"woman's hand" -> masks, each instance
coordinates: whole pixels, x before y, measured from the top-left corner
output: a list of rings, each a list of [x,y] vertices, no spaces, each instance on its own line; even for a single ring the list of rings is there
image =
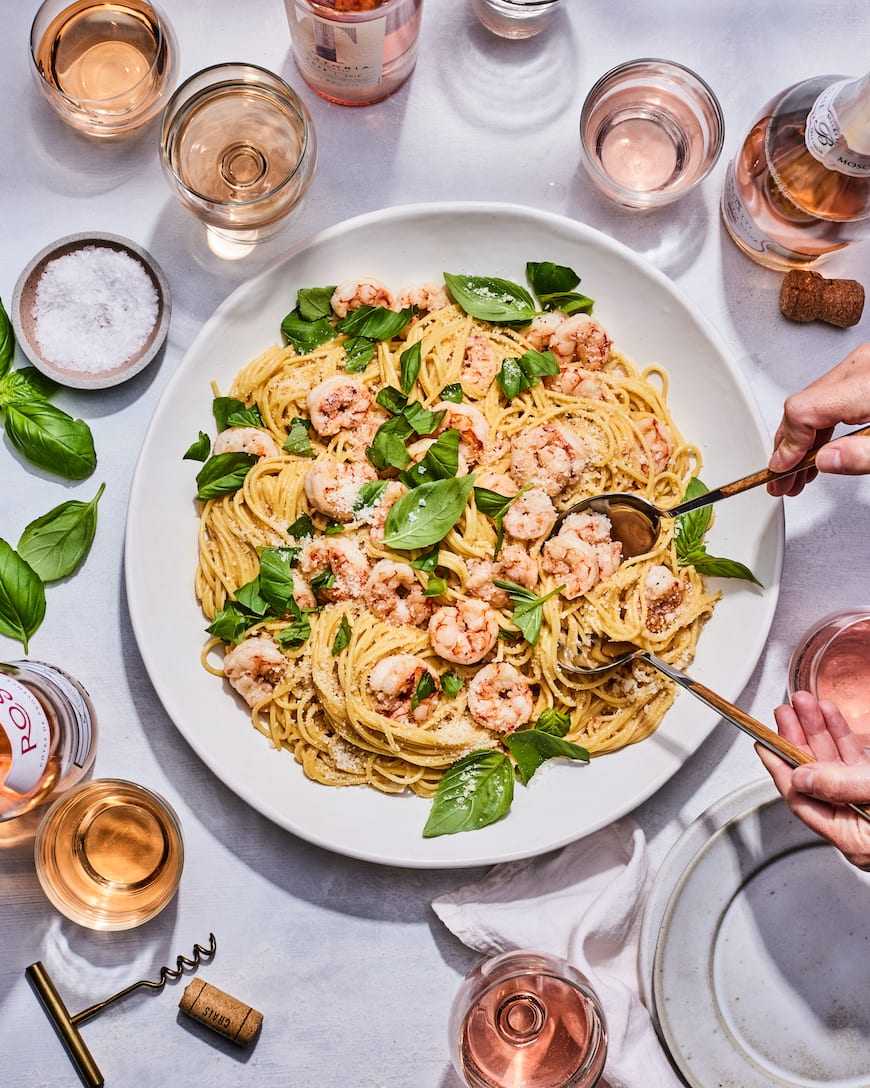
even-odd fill
[[[768,491],[774,495],[796,495],[816,476],[817,471],[853,475],[870,473],[870,436],[843,438],[828,442],[837,423],[860,424],[870,419],[870,342],[857,348],[831,370],[809,385],[785,400],[783,416],[774,438],[774,449],[768,466],[775,471],[786,471],[797,463],[809,450],[818,448],[816,467],[768,483]]]
[[[779,733],[811,754],[817,762],[793,769],[776,755],[756,745],[758,754],[792,812],[810,828],[837,847],[852,865],[870,871],[870,823],[844,804],[849,802],[870,805],[870,760],[861,739],[852,731],[835,705],[827,701],[819,702],[807,692],[795,692],[791,705],[779,706],[774,713]]]

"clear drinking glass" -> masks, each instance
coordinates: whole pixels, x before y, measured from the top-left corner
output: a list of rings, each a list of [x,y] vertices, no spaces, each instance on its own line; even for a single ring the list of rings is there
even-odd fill
[[[807,634],[793,652],[788,671],[788,693],[790,699],[796,690],[808,691],[818,699],[830,700],[836,704],[849,724],[856,732],[870,736],[870,611],[848,611],[830,615],[819,621]]]
[[[562,0],[471,0],[472,8],[482,24],[493,33],[508,39],[523,39],[537,35],[547,28],[555,18]]]
[[[701,78],[682,65],[650,57],[624,63],[606,73],[593,86],[582,107],[580,125],[581,159],[592,181],[605,195],[626,206],[641,209],[665,205],[690,192],[710,171],[720,155],[724,138],[724,121],[721,108],[711,88]]]
[[[397,90],[411,74],[416,62],[423,0],[285,0],[294,57],[300,72],[308,85],[322,97],[340,105],[363,106],[382,100]]]
[[[89,135],[108,137],[126,134],[139,128],[155,117],[177,77],[178,48],[171,25],[160,9],[145,0],[46,0],[36,14],[30,34],[31,70],[41,92],[57,114],[73,128]]]
[[[315,131],[308,110],[292,88],[274,73],[254,65],[237,63],[213,66],[193,75],[177,89],[165,108],[161,125],[161,158],[165,174],[183,204],[208,226],[210,248],[221,257],[236,258],[250,251],[251,246],[280,230],[287,215],[299,207],[313,179],[317,157]]]
[[[467,976],[454,999],[449,1016],[449,1043],[454,1066],[467,1088],[594,1088],[603,1074],[607,1048],[607,1033],[603,1012],[589,981],[567,961],[547,954],[531,951],[506,952],[477,964]]]

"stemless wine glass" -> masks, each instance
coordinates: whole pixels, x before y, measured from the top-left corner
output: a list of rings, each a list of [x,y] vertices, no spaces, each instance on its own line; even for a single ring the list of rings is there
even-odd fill
[[[854,731],[870,736],[870,610],[842,612],[826,616],[809,631],[793,652],[788,669],[788,695],[790,699],[797,690],[807,690],[818,699],[830,700],[836,704]]]
[[[448,1031],[453,1065],[469,1088],[591,1088],[599,1082],[604,1069],[607,1047],[607,1029],[599,1001],[587,979],[567,961],[547,954],[524,950],[503,953],[477,964],[465,978],[451,1006]]]
[[[252,64],[232,63],[211,66],[192,76],[177,89],[164,110],[161,125],[161,158],[164,172],[182,203],[207,225],[209,247],[220,257],[234,258],[245,255],[253,245],[275,234],[284,224],[286,217],[299,207],[311,183],[316,166],[317,148],[313,123],[305,105],[288,84],[272,72]]]
[[[55,112],[76,130],[89,135],[107,137],[126,134],[143,126],[157,115],[176,78],[178,49],[172,27],[160,9],[145,0],[115,0],[110,4],[102,0],[45,0],[35,16],[30,35],[31,69],[39,89]]]

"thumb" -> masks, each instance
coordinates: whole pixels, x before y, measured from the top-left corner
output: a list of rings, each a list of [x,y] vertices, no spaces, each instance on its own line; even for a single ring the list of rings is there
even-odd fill
[[[870,803],[870,762],[850,765],[835,763],[818,762],[801,766],[794,771],[792,777],[792,785],[798,791],[824,801],[847,803]]]
[[[861,436],[859,437],[843,438],[829,443],[820,449],[816,456],[816,466],[821,472],[851,475],[861,475],[870,473],[870,437]]]

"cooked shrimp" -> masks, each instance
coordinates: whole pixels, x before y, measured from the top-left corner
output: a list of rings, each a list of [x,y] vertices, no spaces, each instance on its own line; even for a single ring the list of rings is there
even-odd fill
[[[517,484],[508,474],[499,472],[492,469],[485,469],[476,475],[476,486],[493,491],[505,497],[515,496],[519,489]]]
[[[667,467],[672,448],[672,436],[668,427],[654,415],[637,420],[636,427],[642,439],[641,452],[641,463],[644,468],[648,468],[647,448],[652,459],[652,464],[654,472],[662,472]]]
[[[365,457],[365,450],[371,446],[376,433],[380,426],[390,418],[388,413],[374,403],[368,412],[345,436],[346,447],[353,456],[361,460]]]
[[[326,379],[309,391],[306,398],[307,410],[314,430],[321,436],[331,436],[346,428],[354,428],[369,421],[369,414],[372,408],[372,394],[366,385],[357,379],[339,374]]]
[[[369,533],[371,541],[378,546],[383,545],[385,522],[391,508],[409,490],[403,483],[395,480],[389,482],[378,502],[374,507],[360,511],[361,520],[369,526]]]
[[[398,626],[407,624],[421,626],[429,621],[432,611],[432,601],[424,595],[424,591],[414,571],[408,564],[382,559],[375,564],[363,591],[364,600],[371,611],[381,619]]]
[[[644,589],[646,608],[646,627],[654,634],[661,633],[674,623],[684,595],[684,586],[682,581],[663,565],[654,565],[648,572],[645,580]]]
[[[230,684],[252,708],[270,696],[286,672],[287,660],[274,640],[265,634],[246,639],[225,654],[223,662],[224,673]]]
[[[357,309],[364,305],[393,308],[393,297],[390,291],[382,282],[371,276],[359,279],[347,279],[337,285],[331,297],[331,305],[334,312],[340,319],[346,317],[349,312]]]
[[[612,539],[612,527],[610,519],[604,514],[590,511],[585,511],[578,514],[571,514],[563,521],[560,531],[573,531],[583,540],[590,544],[595,550],[599,571],[599,577],[603,579],[611,576],[618,568],[622,559],[622,544]]]
[[[316,537],[302,549],[298,561],[300,570],[308,579],[330,571],[334,576],[333,584],[322,592],[323,598],[332,602],[354,599],[360,595],[369,575],[369,562],[356,542],[340,537]]]
[[[515,539],[524,540],[536,540],[547,535],[554,526],[557,516],[552,500],[545,490],[534,486],[513,501],[503,517],[503,525],[506,532]]]
[[[503,547],[497,560],[479,559],[469,559],[466,564],[469,572],[465,585],[465,591],[471,596],[488,602],[495,608],[505,608],[511,602],[507,591],[495,585],[493,580],[498,579],[510,581],[527,588],[532,588],[538,583],[539,571],[537,562],[521,545],[509,544]]]
[[[450,300],[444,287],[434,283],[427,282],[406,287],[400,291],[395,301],[395,309],[399,310],[413,305],[421,312],[427,312],[444,308],[450,304]]]
[[[552,338],[556,331],[567,319],[567,314],[558,310],[536,316],[530,325],[524,332],[525,337],[535,349],[542,352],[548,348]]]
[[[444,606],[436,610],[429,622],[429,636],[432,647],[438,655],[447,660],[461,664],[470,664],[480,661],[496,644],[499,628],[497,613],[482,600],[467,600],[456,606]]]
[[[541,487],[549,496],[557,495],[569,485],[579,479],[588,461],[588,452],[585,444],[578,432],[566,424],[556,421],[551,422],[523,431],[511,438],[511,473],[520,485],[531,484]]]
[[[295,602],[300,609],[311,609],[316,608],[317,604],[315,597],[307,581],[297,574],[294,574],[293,581],[293,598]]]
[[[571,366],[562,367],[559,374],[544,377],[544,385],[550,390],[561,394],[590,400],[603,401],[607,399],[604,387],[598,379],[591,371]]]
[[[379,713],[399,721],[423,722],[431,715],[436,706],[440,684],[438,675],[423,659],[411,654],[393,654],[377,662],[370,672],[368,682],[375,699],[375,706]],[[412,700],[423,675],[428,673],[435,681],[435,691],[419,701],[418,705],[411,709]]]
[[[444,411],[445,415],[436,433],[439,434],[449,429],[456,429],[460,435],[459,449],[470,466],[481,460],[489,435],[489,424],[481,411],[470,405],[442,401],[433,406],[433,411]]]
[[[597,554],[594,546],[581,538],[577,532],[568,530],[560,532],[545,542],[542,551],[542,568],[564,586],[560,594],[571,601],[589,591],[598,582],[600,574]]]
[[[274,457],[279,455],[280,451],[276,442],[269,432],[260,428],[252,427],[230,427],[219,433],[214,440],[212,451],[214,455],[230,452],[241,452],[253,454],[259,457]]]
[[[341,522],[348,522],[354,519],[354,506],[363,485],[378,478],[376,470],[367,462],[316,461],[307,471],[304,480],[304,490],[309,503],[317,510]]]
[[[498,356],[493,346],[483,333],[472,331],[467,338],[460,370],[460,382],[478,391],[484,391],[489,388],[497,373],[500,365]]]
[[[586,314],[577,314],[568,318],[560,324],[549,341],[549,348],[561,365],[567,364],[575,360],[580,362],[589,370],[599,370],[609,358],[612,341],[600,323]]]
[[[534,697],[531,687],[515,667],[507,662],[495,662],[487,665],[480,669],[469,682],[467,695],[469,711],[474,719],[486,728],[503,733],[510,733],[529,722],[534,711]]]

